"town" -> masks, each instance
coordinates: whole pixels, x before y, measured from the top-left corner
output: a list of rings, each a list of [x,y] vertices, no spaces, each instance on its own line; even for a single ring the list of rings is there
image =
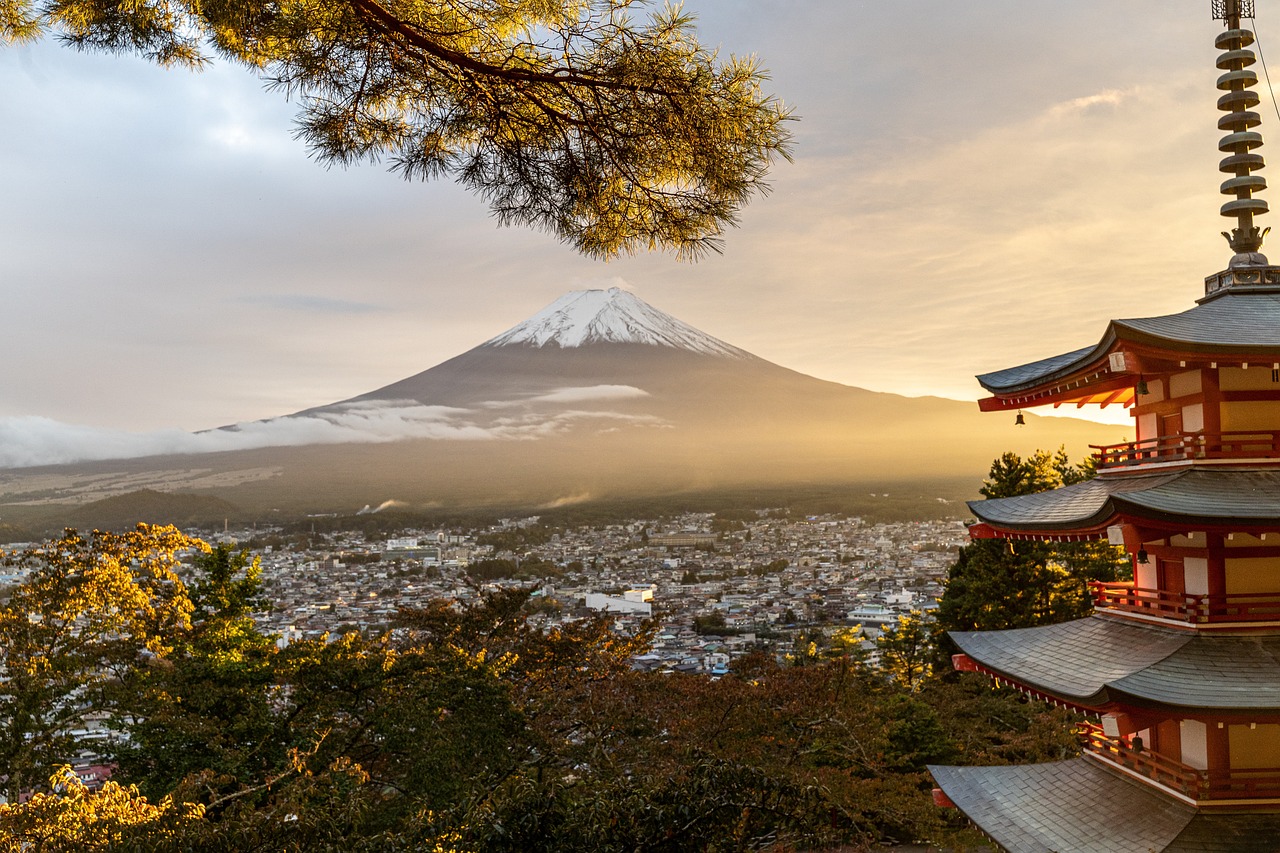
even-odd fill
[[[859,626],[864,650],[874,661],[876,636],[913,610],[928,614],[942,594],[942,583],[968,533],[958,520],[866,524],[857,517],[815,516],[792,520],[784,510],[758,510],[742,521],[705,513],[688,513],[667,521],[634,520],[624,524],[557,530],[542,525],[538,516],[505,520],[480,529],[406,530],[382,540],[351,532],[288,537],[258,530],[226,531],[212,538],[246,546],[259,558],[270,609],[259,615],[260,628],[284,644],[298,639],[386,630],[399,609],[421,607],[440,600],[471,602],[488,589],[516,586],[530,589],[534,623],[550,627],[603,610],[614,615],[616,630],[627,632],[652,619],[658,630],[650,651],[633,662],[638,669],[723,674],[731,670],[733,659],[751,649],[770,649],[783,660],[802,632],[806,640]]]

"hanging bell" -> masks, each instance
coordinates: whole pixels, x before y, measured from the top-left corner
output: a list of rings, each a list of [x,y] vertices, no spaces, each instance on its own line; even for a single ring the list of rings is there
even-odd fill
[[[1016,416],[1015,425],[1021,426],[1025,425],[1025,419],[1023,413],[1019,410]]]
[[[1141,377],[1135,387],[1135,393],[1139,396],[1145,396],[1150,393],[1148,386],[1144,378]]]
[[[1147,553],[1144,549],[1140,548],[1136,556],[1138,563],[1142,564],[1146,564],[1150,561]]]

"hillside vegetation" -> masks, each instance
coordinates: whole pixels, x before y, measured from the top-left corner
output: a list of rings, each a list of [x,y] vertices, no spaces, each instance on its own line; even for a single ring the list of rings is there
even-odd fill
[[[14,558],[35,570],[0,608],[0,656],[7,674],[0,717],[0,778],[13,805],[0,806],[0,836],[46,851],[168,850],[263,851],[724,851],[817,849],[838,844],[861,851],[885,840],[928,840],[958,847],[975,841],[954,814],[931,806],[926,762],[999,763],[1066,757],[1076,749],[1064,715],[968,676],[929,676],[929,661],[886,646],[887,669],[868,669],[851,644],[801,648],[784,665],[760,654],[739,661],[731,678],[635,673],[627,661],[647,645],[648,633],[621,637],[601,618],[546,631],[534,625],[522,590],[491,594],[461,608],[448,603],[400,613],[388,634],[277,644],[257,631],[250,615],[259,598],[257,567],[247,556],[185,538],[170,528],[142,527],[129,534],[70,535]],[[76,749],[68,730],[85,712],[106,715],[129,737],[113,742],[118,771],[106,788],[90,793],[58,768]],[[198,573],[188,587],[174,574],[178,554],[195,548]],[[74,652],[36,666],[44,650],[75,634]]]

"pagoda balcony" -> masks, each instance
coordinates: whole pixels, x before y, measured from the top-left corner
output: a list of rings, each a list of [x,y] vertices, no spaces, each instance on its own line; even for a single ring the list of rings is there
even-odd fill
[[[1280,622],[1280,592],[1270,593],[1194,594],[1136,587],[1133,583],[1092,581],[1090,585],[1096,608],[1139,614],[1194,624],[1267,622]]]
[[[1107,737],[1099,726],[1084,723],[1080,728],[1084,751],[1088,754],[1199,802],[1209,801],[1218,802],[1269,800],[1280,799],[1280,768],[1262,768],[1207,770],[1196,768],[1119,738]]]
[[[1179,433],[1113,445],[1089,445],[1096,451],[1093,456],[1099,470],[1103,470],[1171,462],[1187,462],[1199,460],[1233,460],[1280,459],[1280,431],[1245,431],[1210,433],[1201,431]]]

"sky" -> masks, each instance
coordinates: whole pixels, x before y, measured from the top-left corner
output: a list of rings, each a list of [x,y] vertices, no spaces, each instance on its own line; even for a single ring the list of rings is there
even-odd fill
[[[48,430],[129,433],[193,430],[281,415],[360,394],[429,368],[520,322],[571,289],[620,286],[700,329],[781,365],[821,378],[880,391],[976,400],[981,390],[972,376],[1093,344],[1111,319],[1185,311],[1229,257],[1218,193],[1214,23],[1207,0],[960,2],[956,0],[689,0],[702,41],[726,54],[757,55],[771,72],[770,91],[794,109],[794,161],[774,167],[771,195],[755,198],[725,237],[724,252],[691,264],[655,253],[603,262],[582,257],[544,232],[497,226],[483,202],[447,181],[412,184],[376,165],[326,170],[291,134],[296,107],[241,68],[221,64],[201,73],[166,71],[137,59],[77,53],[54,42],[0,49],[0,441],[25,442]],[[1262,49],[1280,57],[1280,16],[1263,0],[1256,23]],[[1280,141],[1271,103],[1263,100],[1263,136]]]

